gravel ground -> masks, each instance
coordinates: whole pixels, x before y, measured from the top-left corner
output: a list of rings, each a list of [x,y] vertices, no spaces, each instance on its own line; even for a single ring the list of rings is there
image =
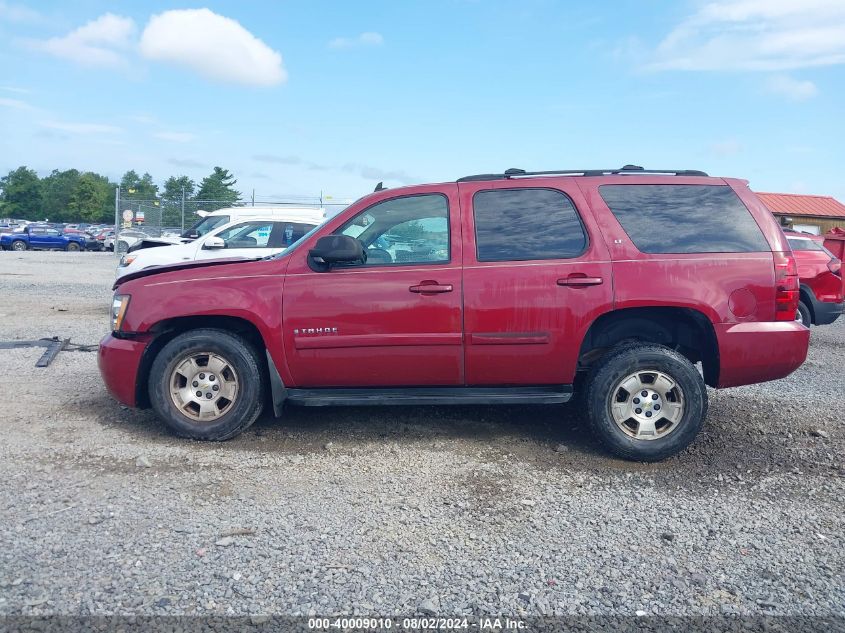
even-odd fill
[[[631,464],[607,456],[591,438],[574,407],[290,408],[282,421],[265,416],[242,436],[222,444],[195,443],[171,437],[150,412],[127,410],[110,399],[100,381],[94,353],[62,352],[48,369],[34,368],[41,349],[0,350],[3,408],[0,471],[0,614],[201,614],[349,614],[674,615],[707,614],[845,616],[845,536],[843,439],[845,322],[814,329],[808,362],[787,380],[711,393],[710,414],[703,434],[685,454],[656,465]],[[115,257],[106,254],[0,253],[0,340],[59,336],[94,344],[106,331]]]

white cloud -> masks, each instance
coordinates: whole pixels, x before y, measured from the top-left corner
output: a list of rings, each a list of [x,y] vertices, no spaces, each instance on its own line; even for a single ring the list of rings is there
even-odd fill
[[[1,90],[18,94],[31,94],[31,90],[12,86],[0,86],[0,90]]]
[[[796,101],[803,101],[812,98],[818,94],[818,90],[816,86],[812,81],[806,80],[798,80],[786,75],[773,75],[767,82],[766,87],[769,92],[785,96],[790,99]]]
[[[385,40],[381,34],[374,32],[364,32],[355,37],[350,38],[342,37],[335,38],[328,43],[329,48],[340,49],[369,46],[381,46]]]
[[[126,64],[125,52],[134,44],[135,23],[132,19],[107,13],[61,37],[55,37],[45,40],[25,40],[25,44],[32,49],[41,51],[85,66],[106,67],[120,67]]]
[[[745,70],[774,71],[845,63],[845,3],[841,0],[721,0],[703,5],[698,11],[683,21],[664,38],[645,65],[648,70]]]
[[[184,143],[192,141],[196,138],[194,134],[185,132],[171,131],[161,131],[153,134],[154,137],[163,140]]]
[[[47,120],[39,122],[42,127],[66,132],[76,134],[98,134],[96,133],[110,134],[121,133],[123,129],[109,125],[91,123],[69,122],[54,120]]]
[[[264,86],[276,85],[286,81],[287,77],[280,53],[272,49],[234,20],[217,14],[208,9],[198,9],[166,11],[151,18],[141,36],[140,49],[142,56],[152,60],[173,63],[190,69],[211,80],[247,85]]]
[[[726,157],[735,155],[743,150],[743,146],[735,139],[730,139],[711,143],[708,148],[709,152],[714,155],[720,157]]]
[[[25,110],[29,110],[33,109],[32,106],[24,101],[17,99],[4,98],[0,98],[0,107],[5,107],[9,108]]]
[[[0,20],[4,20],[9,22],[18,23],[36,22],[41,20],[41,15],[36,11],[23,5],[10,3],[0,0]]]

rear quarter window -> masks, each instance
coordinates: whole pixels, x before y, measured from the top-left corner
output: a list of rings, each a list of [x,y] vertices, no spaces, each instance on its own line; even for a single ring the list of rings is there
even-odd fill
[[[639,251],[651,254],[728,253],[769,251],[770,248],[754,218],[732,189],[725,185],[601,185],[598,192]]]

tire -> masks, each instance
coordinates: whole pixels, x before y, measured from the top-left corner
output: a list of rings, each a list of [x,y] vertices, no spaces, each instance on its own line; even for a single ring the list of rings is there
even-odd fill
[[[596,437],[614,454],[625,459],[644,462],[660,461],[681,452],[693,441],[702,427],[707,411],[707,395],[705,383],[697,368],[684,356],[666,347],[648,343],[629,343],[617,347],[600,359],[591,372],[587,389],[587,412],[591,428]]]
[[[796,320],[809,329],[812,323],[812,319],[810,311],[807,305],[803,302],[799,302],[798,309],[796,315]]]
[[[258,353],[256,349],[242,338],[225,330],[208,328],[189,331],[175,337],[164,346],[153,361],[149,378],[149,395],[152,406],[158,415],[176,435],[199,440],[223,441],[234,437],[250,426],[260,416],[265,398],[265,386]],[[200,398],[194,398],[194,378],[199,384]],[[210,400],[205,399],[206,394],[213,394]],[[203,356],[209,358],[203,366]],[[195,364],[191,366],[190,358],[195,359]],[[212,371],[202,371],[209,366]]]
[[[70,252],[77,252],[81,250],[80,245],[75,242],[71,242],[67,244],[66,250]]]
[[[20,252],[28,250],[28,246],[25,241],[19,240],[14,240],[11,245],[11,250]]]

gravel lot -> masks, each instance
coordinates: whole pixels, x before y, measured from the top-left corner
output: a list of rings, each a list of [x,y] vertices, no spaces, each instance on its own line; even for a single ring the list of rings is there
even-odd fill
[[[242,436],[223,444],[196,443],[171,437],[149,412],[126,410],[110,399],[100,381],[94,353],[62,352],[48,369],[33,367],[42,349],[0,350],[3,437],[0,453],[0,614],[365,614],[660,615],[708,614],[845,616],[845,467],[843,443],[845,321],[813,330],[809,361],[785,381],[710,393],[710,415],[703,434],[687,453],[656,465],[632,464],[608,457],[586,432],[583,419],[573,407],[290,408],[282,421],[266,416]],[[105,253],[0,253],[0,340],[69,336],[75,343],[96,343],[106,331],[115,257]]]

